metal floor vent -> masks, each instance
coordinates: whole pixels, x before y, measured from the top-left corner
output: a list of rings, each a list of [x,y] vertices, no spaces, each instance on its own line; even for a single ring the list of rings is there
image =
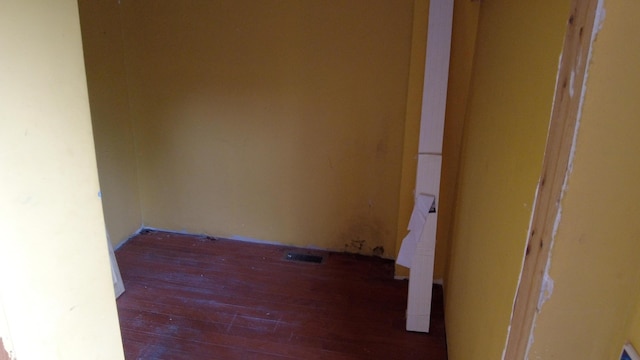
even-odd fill
[[[285,257],[286,260],[293,261],[312,263],[318,264],[322,263],[323,259],[323,256],[314,255],[297,253],[293,252],[288,252]]]

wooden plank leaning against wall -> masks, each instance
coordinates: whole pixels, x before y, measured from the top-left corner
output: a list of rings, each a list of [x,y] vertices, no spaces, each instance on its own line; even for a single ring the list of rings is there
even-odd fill
[[[409,227],[409,233],[404,240],[396,263],[410,268],[406,321],[407,331],[429,332],[431,307],[436,238],[439,207],[443,139],[449,68],[454,0],[431,0],[429,4],[429,15],[421,118],[415,198],[416,204]],[[428,215],[424,213],[425,223],[417,228],[412,228],[413,217],[417,217],[419,197],[428,196],[433,202],[434,212]],[[414,243],[414,246],[407,246],[407,243]],[[411,251],[406,249],[412,247]]]

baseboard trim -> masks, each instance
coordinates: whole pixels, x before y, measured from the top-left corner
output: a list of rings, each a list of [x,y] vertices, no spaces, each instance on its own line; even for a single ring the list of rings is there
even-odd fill
[[[224,236],[220,236],[203,233],[194,233],[186,231],[168,229],[146,226],[143,225],[135,232],[129,236],[126,240],[119,244],[117,248],[119,248],[131,239],[146,232],[153,232],[151,231],[163,232],[171,234],[193,236],[214,239],[223,239],[242,242],[287,247],[293,249],[315,250],[329,252],[341,252],[338,250],[328,249],[315,246],[305,246],[307,247],[293,245],[275,241],[264,240],[237,235]]]

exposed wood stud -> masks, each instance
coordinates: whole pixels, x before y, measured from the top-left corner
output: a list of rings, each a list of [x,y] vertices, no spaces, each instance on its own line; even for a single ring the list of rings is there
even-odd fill
[[[581,34],[592,34],[598,0],[572,0],[573,10],[568,19],[558,77],[563,80],[557,84],[551,117],[540,182],[533,211],[532,229],[538,229],[540,241],[538,246],[527,249],[513,310],[511,324],[503,359],[524,359],[525,357],[536,312],[544,274],[549,256],[554,225],[558,213],[566,171],[568,170],[569,159],[581,98],[580,94],[571,96],[575,88],[582,92],[586,72],[591,38]],[[569,89],[569,77],[574,79]],[[533,241],[534,231],[529,241]]]

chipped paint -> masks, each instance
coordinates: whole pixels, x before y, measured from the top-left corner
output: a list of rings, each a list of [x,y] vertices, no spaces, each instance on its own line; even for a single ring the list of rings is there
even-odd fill
[[[571,73],[570,77],[569,94],[571,98],[573,98],[575,90],[574,91],[575,77],[575,70],[572,70]]]
[[[542,281],[537,308],[533,320],[526,351],[525,358],[528,358],[534,339],[533,335],[536,324],[537,318],[542,309],[543,305],[550,299],[553,293],[554,282],[550,275],[550,269],[552,262],[552,256],[556,238],[562,218],[562,201],[568,186],[569,177],[572,173],[578,134],[581,122],[582,113],[587,87],[589,68],[592,59],[593,45],[598,33],[602,28],[605,16],[604,0],[599,0],[597,5],[593,27],[587,55],[587,59],[577,112],[576,119],[569,157],[561,191],[558,201],[558,208],[554,222],[549,247],[549,252]],[[573,82],[575,74],[575,69],[572,69],[571,78],[570,97],[573,90]],[[579,67],[581,64],[581,57],[579,57],[577,62]]]
[[[587,57],[587,64],[585,70],[576,117],[576,121],[566,170],[560,195],[557,205],[557,211],[552,231],[548,256],[543,275],[537,306],[537,310],[534,314],[526,351],[525,358],[528,358],[529,353],[534,340],[534,331],[538,315],[541,311],[542,307],[552,297],[554,286],[554,282],[550,275],[550,271],[552,256],[555,240],[562,218],[562,200],[567,189],[569,177],[572,172],[578,133],[580,126],[583,106],[587,88],[588,73],[589,67],[592,57],[593,45],[598,33],[602,28],[605,16],[604,0],[598,0],[592,32]],[[536,190],[528,232],[526,236],[530,236],[533,224],[533,220],[540,183],[539,182]],[[573,99],[575,88],[574,84],[576,72],[573,68],[570,75],[569,96]],[[511,330],[511,320],[513,320],[513,310],[507,332],[505,345],[502,355],[502,360],[504,360],[506,355],[507,345]],[[556,78],[556,93],[558,90],[558,82],[560,79],[560,73],[562,61],[564,54],[560,53],[558,71]],[[582,66],[582,57],[577,57],[577,67]],[[519,289],[522,279],[522,270],[521,272],[516,289]],[[523,266],[527,251],[525,248],[523,256]],[[516,291],[513,304],[515,305],[517,295]],[[555,100],[551,107],[555,107]],[[554,100],[557,96],[554,92]]]
[[[541,288],[540,294],[537,307],[539,311],[544,303],[551,298],[552,292],[553,294],[554,283],[553,279],[549,276],[548,271],[548,267],[544,272]]]
[[[588,76],[588,70],[592,57],[593,45],[598,33],[602,28],[605,17],[604,0],[599,0],[598,3],[595,16],[593,30],[591,36],[587,58],[587,64],[585,70],[584,79],[582,84],[581,95],[578,107],[578,110],[571,148],[569,157],[568,168],[565,177],[562,190],[561,199],[567,187],[568,176],[571,174],[573,167],[573,160],[575,155],[576,141],[582,115],[583,106],[587,88]],[[579,60],[578,64],[580,64]]]
[[[553,290],[553,281],[549,275],[549,271],[551,263],[552,252],[558,230],[561,222],[562,214],[562,203],[565,193],[568,188],[568,181],[573,169],[574,160],[578,134],[581,122],[582,111],[587,88],[588,76],[588,68],[592,58],[593,44],[598,33],[602,28],[605,15],[604,4],[604,0],[599,0],[597,6],[592,34],[590,41],[589,49],[587,57],[587,68],[586,66],[580,97],[570,152],[567,166],[558,204],[558,209],[554,223],[551,238],[550,249],[544,274],[543,282],[540,295],[540,300],[538,304],[538,311],[540,311],[542,306],[549,298]],[[572,70],[572,78],[574,75],[575,70]]]

